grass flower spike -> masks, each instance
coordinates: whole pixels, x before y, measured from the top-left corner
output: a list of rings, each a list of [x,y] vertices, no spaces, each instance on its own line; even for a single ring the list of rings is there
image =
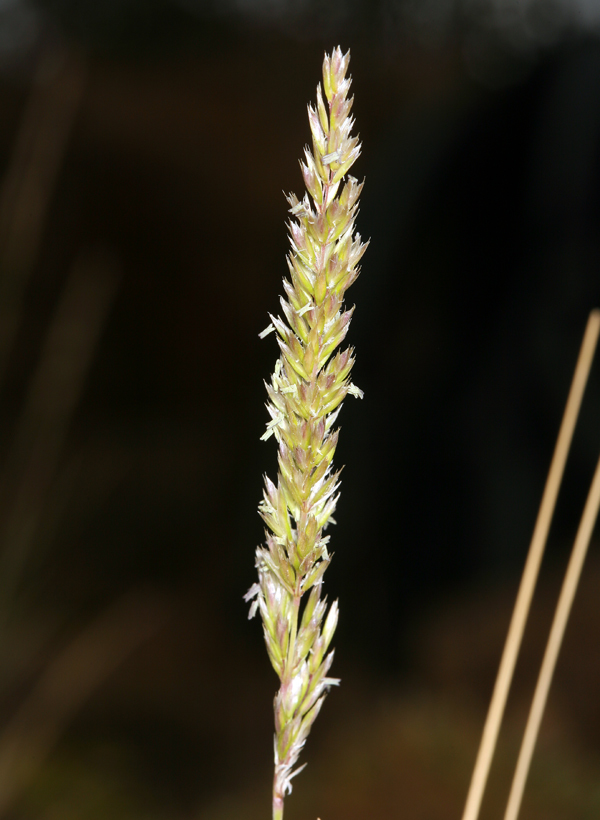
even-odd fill
[[[275,768],[273,788],[273,820],[282,820],[285,795],[291,791],[291,780],[303,767],[296,768],[299,755],[330,686],[340,682],[328,675],[334,656],[328,649],[338,621],[337,600],[327,609],[326,599],[320,597],[324,573],[331,560],[325,528],[332,520],[339,494],[339,473],[331,467],[339,432],[334,426],[342,402],[348,393],[361,398],[363,393],[351,383],[350,374],[354,362],[352,348],[335,352],[347,333],[354,308],[344,310],[344,294],[359,274],[358,263],[367,246],[353,229],[362,185],[353,176],[344,177],[361,152],[358,138],[352,136],[350,81],[346,76],[350,55],[337,48],[323,59],[324,101],[320,83],[317,88],[317,105],[308,107],[313,150],[306,148],[301,168],[308,194],[300,201],[292,193],[288,198],[292,219],[289,224],[291,251],[288,258],[290,281],[284,280],[283,319],[274,316],[261,337],[275,330],[281,354],[267,388],[269,420],[263,439],[274,436],[278,444],[278,485],[265,476],[264,497],[258,509],[267,527],[265,545],[257,548],[256,558],[259,580],[247,593],[246,600],[251,602],[250,617],[260,611],[268,655],[281,683],[275,699]]]

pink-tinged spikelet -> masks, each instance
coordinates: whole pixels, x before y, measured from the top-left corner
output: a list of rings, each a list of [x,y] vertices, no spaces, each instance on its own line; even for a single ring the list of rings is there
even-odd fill
[[[280,301],[286,321],[274,316],[261,337],[275,330],[281,354],[267,388],[269,420],[263,440],[273,435],[279,444],[277,486],[265,476],[265,490],[258,510],[266,525],[266,544],[255,551],[259,580],[247,593],[246,600],[254,599],[249,614],[261,613],[268,655],[281,683],[275,702],[275,771],[273,789],[273,820],[282,820],[284,796],[291,791],[291,779],[304,767],[294,768],[329,687],[340,681],[327,676],[334,654],[327,651],[338,621],[337,601],[328,608],[320,595],[323,575],[330,561],[324,530],[332,520],[339,494],[339,473],[331,468],[339,433],[333,426],[346,394],[362,397],[362,392],[349,381],[354,361],[351,348],[335,353],[347,334],[353,310],[343,310],[344,293],[360,274],[358,264],[366,248],[354,227],[362,184],[346,173],[360,154],[360,142],[351,132],[354,121],[350,115],[353,99],[348,97],[351,80],[346,76],[350,55],[337,47],[323,63],[323,90],[317,85],[317,106],[307,106],[313,145],[300,164],[307,192],[301,201],[292,193],[288,198],[292,218],[289,224],[291,251],[288,257],[289,280],[284,280],[285,297]],[[300,614],[303,594],[309,594]]]

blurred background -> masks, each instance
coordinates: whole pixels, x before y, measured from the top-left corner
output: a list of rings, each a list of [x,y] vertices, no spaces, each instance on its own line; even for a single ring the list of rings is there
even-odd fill
[[[285,192],[303,190],[297,161],[309,136],[305,104],[313,99],[325,48],[351,48],[357,125],[365,147],[354,173],[366,179],[358,230],[372,242],[349,298],[358,306],[348,340],[358,351],[354,379],[366,396],[343,407],[337,461],[345,468],[326,589],[341,605],[333,673],[342,678],[313,729],[304,758],[309,764],[286,803],[286,818],[446,820],[460,817],[500,654],[587,316],[600,301],[600,2],[582,0],[0,0],[0,817],[21,820],[258,820],[269,816],[272,769],[272,700],[276,687],[257,621],[249,621],[242,595],[255,580],[254,548],[263,538],[257,510],[263,475],[277,472],[274,441],[259,442],[267,419],[264,386],[278,353],[273,337],[257,338],[278,305],[287,248]],[[600,556],[593,542],[555,679],[525,799],[523,818],[582,820],[600,814]],[[600,379],[596,364],[588,387],[481,818],[500,818],[561,578],[600,447]]]

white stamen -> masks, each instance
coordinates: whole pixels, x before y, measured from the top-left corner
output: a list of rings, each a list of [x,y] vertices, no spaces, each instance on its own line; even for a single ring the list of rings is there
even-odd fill
[[[341,152],[339,149],[331,153],[327,154],[322,157],[322,162],[326,164],[330,164],[332,162],[340,162],[341,158]]]
[[[267,425],[267,430],[260,438],[260,440],[266,440],[275,432],[275,428],[284,420],[284,416],[280,411]]]
[[[271,322],[262,332],[258,334],[259,338],[263,339],[272,332],[275,331],[275,327]]]
[[[299,201],[296,205],[289,209],[289,212],[294,216],[306,216],[307,214],[306,203],[303,201]]]
[[[260,586],[258,583],[254,583],[245,594],[243,597],[244,601],[248,602],[257,595],[260,591]]]
[[[353,384],[351,384],[348,388],[348,393],[358,398],[362,399],[364,396],[364,392]]]

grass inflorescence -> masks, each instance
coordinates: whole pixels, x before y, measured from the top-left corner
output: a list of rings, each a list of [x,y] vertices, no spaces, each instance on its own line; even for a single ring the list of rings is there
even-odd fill
[[[288,257],[289,280],[284,279],[285,298],[280,298],[284,319],[274,316],[261,337],[276,331],[280,354],[267,389],[270,420],[262,439],[274,436],[278,444],[278,469],[277,485],[265,476],[265,488],[259,511],[266,525],[266,543],[255,551],[259,579],[245,595],[251,603],[250,617],[260,611],[269,658],[281,681],[275,700],[275,769],[273,787],[273,820],[282,820],[285,795],[291,791],[291,780],[304,766],[296,767],[299,755],[329,688],[340,680],[329,676],[334,651],[328,651],[338,620],[338,605],[320,597],[324,574],[331,560],[325,528],[332,520],[339,494],[339,472],[332,467],[339,431],[334,425],[344,399],[349,393],[362,398],[362,392],[351,383],[350,375],[354,360],[352,348],[335,352],[347,334],[353,310],[344,308],[344,294],[359,274],[359,262],[367,246],[355,231],[355,221],[362,184],[347,173],[361,152],[358,137],[353,136],[352,98],[348,97],[351,81],[346,75],[350,56],[338,47],[323,62],[323,91],[318,84],[316,106],[307,106],[313,146],[306,149],[301,168],[307,192],[300,201],[293,193],[287,197],[292,217],[289,223],[291,250]]]

